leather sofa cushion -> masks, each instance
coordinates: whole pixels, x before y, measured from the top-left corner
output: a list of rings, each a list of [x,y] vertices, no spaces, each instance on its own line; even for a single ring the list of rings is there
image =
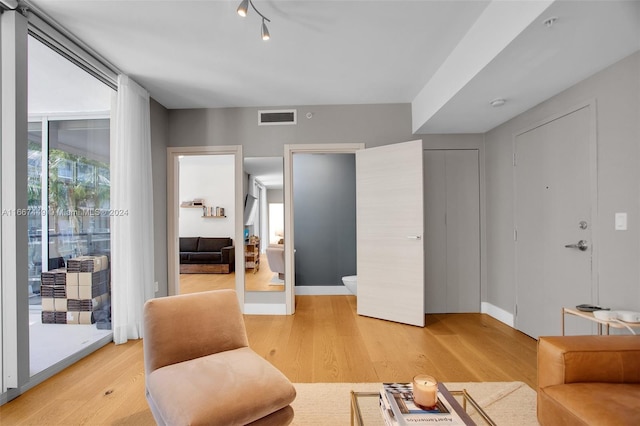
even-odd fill
[[[632,384],[591,382],[593,383],[575,383],[549,386],[539,390],[538,401],[538,413],[541,424],[583,425],[587,424],[608,425],[623,425],[640,424],[640,384]]]
[[[199,237],[180,237],[179,240],[179,251],[182,252],[193,252],[197,251]]]
[[[248,347],[236,349],[165,366],[149,373],[147,380],[148,395],[164,421],[167,425],[245,425],[286,407],[295,399],[296,393],[295,388],[282,373]]]
[[[196,252],[194,253],[189,253],[189,257],[188,261],[191,263],[222,263],[222,256],[221,252]]]
[[[223,247],[227,247],[232,245],[232,240],[229,238],[215,238],[200,237],[198,243],[198,247],[196,251],[203,252],[220,252]]]

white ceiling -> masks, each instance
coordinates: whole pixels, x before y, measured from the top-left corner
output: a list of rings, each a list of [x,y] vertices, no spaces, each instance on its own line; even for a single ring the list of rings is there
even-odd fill
[[[257,179],[268,189],[282,189],[284,184],[284,161],[283,157],[244,157],[244,171]]]
[[[157,1],[151,0],[30,0],[36,6],[148,90],[153,98],[168,108],[266,107],[382,103],[412,103],[414,133],[483,133],[640,48],[640,1],[487,1],[483,0],[457,1],[414,0],[410,1],[255,0],[256,7],[273,22],[268,24],[272,39],[265,43],[260,37],[260,18],[252,9],[245,19],[235,13],[240,0]],[[500,96],[508,101],[502,108],[490,108],[489,101]],[[552,15],[559,19],[550,29],[541,23]]]

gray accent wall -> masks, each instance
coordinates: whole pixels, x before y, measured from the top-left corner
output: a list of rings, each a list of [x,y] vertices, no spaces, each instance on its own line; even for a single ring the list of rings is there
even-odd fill
[[[487,294],[483,300],[508,312],[514,312],[516,294],[513,228],[514,224],[513,201],[514,177],[512,163],[514,134],[557,114],[569,111],[593,99],[596,103],[597,171],[598,202],[592,209],[599,217],[593,228],[597,235],[598,283],[596,303],[616,309],[640,310],[640,207],[640,51],[632,55],[588,78],[485,134],[486,159],[485,170],[486,176]],[[629,226],[627,231],[614,231],[614,216],[616,212],[628,212]]]
[[[296,286],[342,285],[341,276],[356,275],[356,199],[355,154],[293,154],[293,197],[295,224],[294,226]]]
[[[152,99],[150,103],[151,131],[150,130],[151,140],[152,170],[153,186],[154,226],[154,247],[155,279],[158,283],[157,297],[168,295],[167,228],[167,152],[169,128],[168,111],[160,104]]]

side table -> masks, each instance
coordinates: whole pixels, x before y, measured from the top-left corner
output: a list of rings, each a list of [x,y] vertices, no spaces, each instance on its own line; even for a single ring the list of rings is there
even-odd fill
[[[562,307],[562,335],[565,336],[565,315],[572,315],[580,317],[598,323],[598,334],[601,335],[603,334],[603,325],[605,326],[605,330],[607,335],[609,334],[610,328],[616,328],[620,329],[629,327],[632,328],[640,328],[640,323],[623,323],[616,321],[611,321],[603,320],[596,318],[592,312],[586,312],[571,308],[566,308]]]

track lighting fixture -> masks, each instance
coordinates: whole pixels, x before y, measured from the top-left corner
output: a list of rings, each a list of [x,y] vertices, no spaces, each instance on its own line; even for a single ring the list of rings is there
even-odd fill
[[[262,21],[262,32],[261,30],[262,38],[265,42],[266,41],[270,39],[270,35],[264,19]]]
[[[248,8],[248,0],[242,0],[242,1],[238,7],[237,10],[238,15],[242,16],[240,17],[245,17],[247,16]]]
[[[247,17],[249,4],[256,13],[262,17],[261,35],[263,40],[266,41],[270,39],[270,34],[265,22],[272,22],[268,18],[264,16],[261,12],[257,10],[252,0],[242,0],[240,4],[237,9],[237,13],[242,17]]]

